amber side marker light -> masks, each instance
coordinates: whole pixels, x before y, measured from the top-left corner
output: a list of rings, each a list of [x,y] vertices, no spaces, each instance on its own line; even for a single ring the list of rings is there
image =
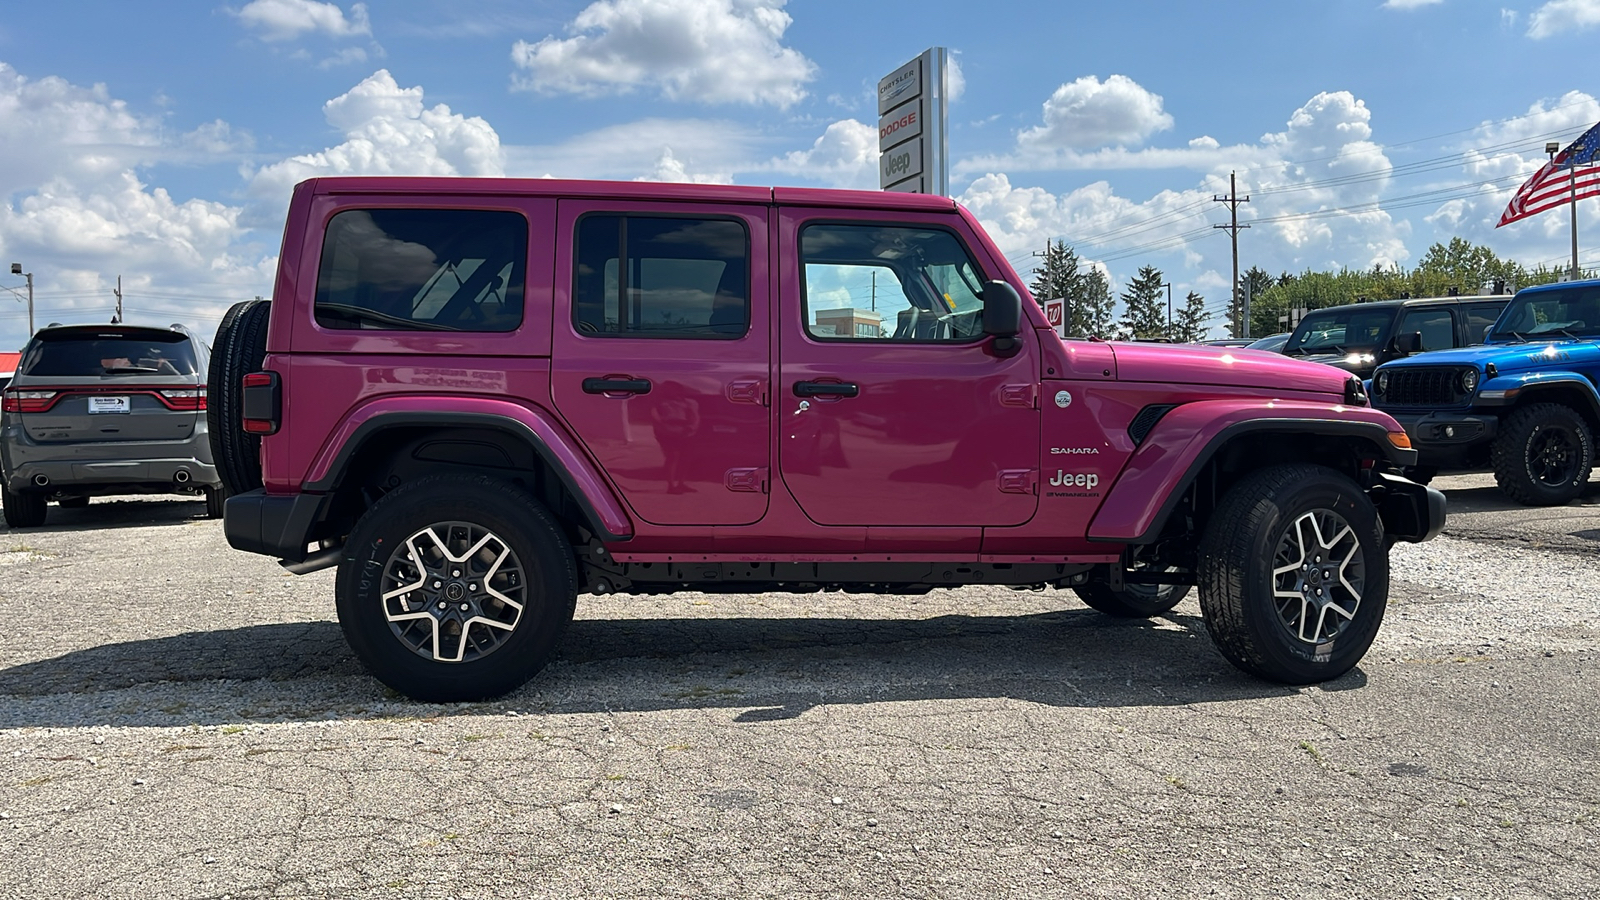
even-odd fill
[[[1412,449],[1412,444],[1408,434],[1402,431],[1398,432],[1387,432],[1388,439],[1396,448],[1403,449]]]

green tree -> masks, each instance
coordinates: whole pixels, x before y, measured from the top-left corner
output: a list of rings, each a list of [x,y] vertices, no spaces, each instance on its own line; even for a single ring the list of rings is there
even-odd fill
[[[1037,271],[1037,277],[1029,288],[1040,304],[1049,299],[1062,299],[1065,303],[1064,329],[1068,336],[1104,336],[1110,333],[1112,325],[1112,302],[1108,284],[1103,274],[1093,267],[1086,267],[1072,248],[1064,243],[1047,242],[1043,265]]]
[[[1230,334],[1234,337],[1254,336],[1259,337],[1271,332],[1250,331],[1249,335],[1245,335],[1244,298],[1248,294],[1252,306],[1274,286],[1275,280],[1268,272],[1253,265],[1240,277],[1241,289],[1230,303],[1228,317]]]
[[[1204,297],[1191,290],[1187,295],[1184,304],[1176,313],[1171,336],[1174,341],[1189,343],[1196,343],[1205,339],[1208,331],[1208,325],[1211,317],[1206,308]]]
[[[1123,336],[1135,339],[1163,338],[1168,336],[1164,287],[1164,277],[1161,271],[1151,266],[1143,266],[1121,296],[1125,309],[1123,319],[1119,322]]]

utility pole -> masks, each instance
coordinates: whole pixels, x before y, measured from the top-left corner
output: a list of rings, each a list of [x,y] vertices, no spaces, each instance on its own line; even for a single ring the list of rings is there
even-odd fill
[[[27,295],[29,326],[28,337],[30,341],[34,333],[34,307],[33,284],[33,273],[23,273],[21,263],[11,263],[11,271],[12,275],[25,275],[27,286]]]
[[[1232,244],[1232,290],[1231,295],[1235,308],[1240,309],[1241,323],[1234,333],[1240,337],[1250,337],[1250,320],[1248,305],[1242,301],[1239,280],[1238,247],[1238,231],[1250,227],[1249,225],[1238,225],[1237,212],[1239,203],[1247,203],[1250,199],[1248,195],[1242,198],[1238,197],[1236,187],[1236,172],[1230,172],[1230,194],[1226,198],[1213,195],[1214,202],[1226,203],[1230,210],[1230,224],[1212,226],[1229,231]]]
[[[1172,318],[1173,314],[1172,305],[1172,283],[1168,282],[1163,284],[1166,290],[1167,296],[1167,316],[1166,323],[1167,337],[1172,338]]]
[[[122,321],[122,303],[123,297],[121,289],[121,278],[119,274],[117,281],[117,287],[113,290],[117,300],[115,312],[110,324],[120,324]]]

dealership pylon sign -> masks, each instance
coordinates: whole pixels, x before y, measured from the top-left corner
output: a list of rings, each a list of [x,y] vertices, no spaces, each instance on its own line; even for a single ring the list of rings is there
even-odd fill
[[[935,46],[879,81],[878,99],[880,150],[880,188],[892,191],[948,195],[947,105],[948,89],[946,48]]]

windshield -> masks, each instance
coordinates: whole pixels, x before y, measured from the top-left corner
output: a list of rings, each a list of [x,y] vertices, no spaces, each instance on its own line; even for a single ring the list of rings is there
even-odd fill
[[[1395,307],[1376,308],[1351,306],[1317,311],[1303,318],[1290,336],[1282,352],[1291,355],[1301,355],[1319,353],[1343,353],[1358,349],[1371,350],[1383,344],[1394,319]]]
[[[1535,336],[1600,337],[1600,286],[1589,285],[1578,287],[1532,291],[1519,294],[1505,309],[1494,326],[1490,339],[1521,340]]]

